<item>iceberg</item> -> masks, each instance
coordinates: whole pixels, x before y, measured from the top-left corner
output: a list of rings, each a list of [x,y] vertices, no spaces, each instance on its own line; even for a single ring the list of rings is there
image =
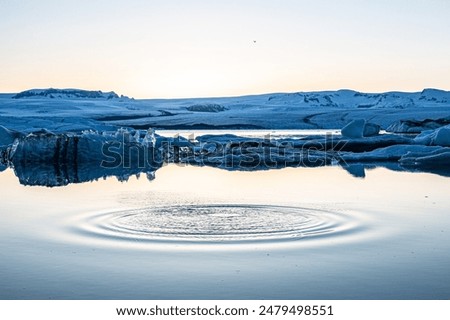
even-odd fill
[[[16,139],[12,145],[5,149],[2,155],[3,163],[13,168],[21,183],[27,185],[62,186],[71,183],[77,183],[94,180],[111,176],[115,176],[123,182],[131,176],[144,172],[150,177],[154,176],[153,172],[162,166],[163,162],[162,155],[157,146],[157,139],[152,131],[147,132],[141,141],[139,132],[131,132],[125,129],[121,129],[114,133],[106,134],[100,134],[94,131],[87,131],[80,134],[57,134],[47,131],[34,132]]]
[[[376,124],[370,123],[363,119],[358,119],[352,121],[345,126],[341,131],[342,136],[349,138],[357,138],[368,137],[378,135],[380,130],[380,126]]]
[[[447,125],[434,130],[428,130],[423,132],[414,138],[414,143],[428,145],[441,146],[450,147],[450,125]]]
[[[427,130],[433,130],[446,125],[450,123],[450,118],[440,118],[436,119],[432,119],[416,120],[409,119],[411,120],[402,120],[396,121],[387,127],[385,131],[396,133],[420,133]]]
[[[450,147],[450,125],[443,127],[436,130],[435,134],[431,142],[432,142],[432,145],[445,146]]]

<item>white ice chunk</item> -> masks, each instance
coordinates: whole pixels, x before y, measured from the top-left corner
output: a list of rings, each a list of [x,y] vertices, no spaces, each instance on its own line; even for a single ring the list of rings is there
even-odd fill
[[[364,119],[357,119],[359,120],[354,120],[352,121],[343,128],[342,128],[341,132],[342,136],[350,138],[361,138],[363,137],[365,121]]]
[[[433,145],[446,146],[450,146],[450,125],[437,129],[433,141],[432,139],[432,143]]]
[[[366,122],[366,120],[362,119],[358,119],[352,121],[345,126],[341,131],[342,136],[349,138],[359,138],[377,135],[379,132],[380,128],[381,127],[375,124]]]
[[[148,146],[152,146],[154,147],[156,143],[155,131],[154,128],[149,128],[147,131],[145,136],[142,141],[143,144]]]
[[[446,125],[448,126],[441,127],[435,130],[429,130],[425,131],[420,134],[414,139],[414,143],[419,144],[425,145],[444,146],[450,146],[450,125]]]
[[[363,136],[366,137],[378,135],[380,130],[380,126],[379,125],[367,122],[366,121],[364,128]]]

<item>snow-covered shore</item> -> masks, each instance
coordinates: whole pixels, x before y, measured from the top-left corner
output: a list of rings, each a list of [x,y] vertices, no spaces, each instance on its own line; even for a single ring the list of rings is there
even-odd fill
[[[48,89],[27,91],[16,94],[0,94],[0,124],[10,129],[28,132],[44,128],[56,132],[79,131],[89,129],[103,131],[126,127],[137,129],[146,129],[151,127],[161,129],[337,129],[356,119],[365,119],[388,131],[418,133],[425,129],[433,129],[450,123],[450,92],[434,89],[426,89],[421,92],[410,93],[398,92],[374,93],[364,93],[348,90],[313,92],[279,93],[237,97],[186,99],[134,99],[118,95],[113,92],[90,91],[71,89],[64,90]]]

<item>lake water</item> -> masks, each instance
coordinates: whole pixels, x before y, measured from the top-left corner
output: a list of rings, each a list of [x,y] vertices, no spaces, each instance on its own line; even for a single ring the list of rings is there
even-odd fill
[[[259,171],[228,171],[209,167],[179,166],[172,164],[159,169],[154,180],[131,178],[125,183],[114,178],[54,188],[20,185],[11,168],[0,173],[0,299],[446,299],[450,298],[450,178],[432,174],[389,171],[384,168],[367,169],[365,179],[354,177],[340,167],[293,168]]]

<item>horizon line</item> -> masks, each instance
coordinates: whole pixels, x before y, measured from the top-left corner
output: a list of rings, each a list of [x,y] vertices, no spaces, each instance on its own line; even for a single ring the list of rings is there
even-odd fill
[[[440,88],[432,87],[424,87],[422,90],[414,91],[390,90],[386,91],[361,91],[349,88],[331,89],[318,90],[306,91],[287,91],[269,92],[253,93],[233,95],[215,96],[202,96],[180,97],[156,97],[136,98],[123,93],[119,93],[115,90],[88,89],[72,87],[63,88],[55,87],[48,87],[44,88],[32,88],[16,92],[0,92],[0,95],[13,95],[18,94],[24,92],[36,90],[47,90],[51,89],[62,90],[78,90],[94,92],[110,93],[112,92],[120,96],[123,96],[130,99],[141,100],[176,100],[199,99],[209,99],[230,98],[234,98],[256,96],[260,96],[274,94],[285,94],[308,93],[338,92],[341,91],[350,91],[365,94],[372,94],[395,93],[407,93],[411,94],[424,92],[426,90],[434,90],[446,92],[450,92],[450,90]]]

